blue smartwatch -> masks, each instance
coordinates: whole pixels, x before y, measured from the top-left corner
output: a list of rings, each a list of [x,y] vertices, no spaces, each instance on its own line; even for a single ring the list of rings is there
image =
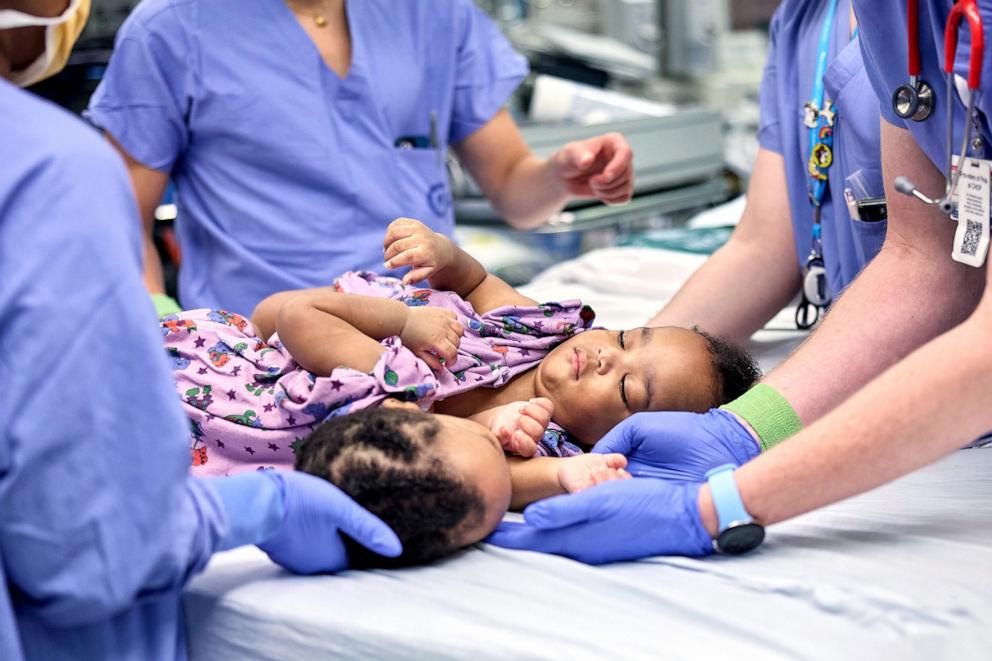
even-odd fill
[[[706,478],[710,488],[712,500],[717,515],[719,532],[714,542],[714,546],[718,551],[728,554],[741,554],[752,550],[761,544],[765,535],[764,526],[754,521],[743,505],[733,474],[737,466],[732,464],[725,464],[707,472]]]

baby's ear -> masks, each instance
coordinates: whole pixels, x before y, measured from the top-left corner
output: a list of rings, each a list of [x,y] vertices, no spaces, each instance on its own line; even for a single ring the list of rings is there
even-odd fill
[[[381,406],[385,408],[404,409],[416,411],[421,411],[420,407],[415,402],[405,402],[395,398],[390,397],[383,400]]]

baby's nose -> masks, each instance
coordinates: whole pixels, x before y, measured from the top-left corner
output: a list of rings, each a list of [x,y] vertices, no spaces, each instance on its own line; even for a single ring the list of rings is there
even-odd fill
[[[598,362],[596,372],[601,375],[609,372],[612,368],[616,360],[616,353],[614,349],[610,347],[600,347],[597,351],[597,358]]]

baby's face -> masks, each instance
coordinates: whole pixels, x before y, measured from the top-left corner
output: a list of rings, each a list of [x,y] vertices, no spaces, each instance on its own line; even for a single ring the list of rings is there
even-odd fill
[[[511,487],[509,467],[499,441],[489,429],[473,421],[452,416],[437,414],[436,418],[441,427],[432,446],[432,451],[436,451],[450,470],[468,485],[478,489],[485,506],[485,512],[482,520],[461,531],[461,539],[457,541],[459,547],[478,542],[494,530],[509,507],[511,494]]]
[[[574,336],[554,349],[538,366],[536,395],[550,398],[554,405],[554,420],[583,443],[592,444],[618,423],[636,412],[671,410],[703,412],[715,405],[718,382],[707,340],[694,331],[675,327],[643,328],[626,331],[590,330]]]

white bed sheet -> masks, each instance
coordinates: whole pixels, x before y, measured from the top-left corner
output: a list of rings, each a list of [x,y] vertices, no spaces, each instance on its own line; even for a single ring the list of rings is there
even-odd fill
[[[840,658],[989,659],[992,645],[992,450],[968,450],[882,489],[772,528],[766,545],[746,558],[658,558],[595,569],[555,556],[509,551],[484,545],[429,567],[397,571],[350,572],[337,576],[297,578],[282,572],[254,548],[218,555],[186,591],[187,628],[192,659],[317,659],[321,658],[482,659],[636,658],[833,659]],[[549,270],[525,289],[535,299],[581,298],[597,309],[600,324],[615,328],[641,325],[701,262],[702,257],[647,249],[624,248],[597,251]],[[754,346],[766,368],[775,364],[805,336],[782,330],[759,332]],[[789,310],[771,326],[789,328]]]
[[[607,658],[642,659],[989,659],[992,641],[992,450],[962,450],[940,463],[873,492],[771,528],[766,545],[751,555],[738,558],[657,558],[596,568],[562,558],[483,545],[431,566],[397,571],[347,572],[337,576],[293,577],[275,567],[256,549],[242,549],[217,556],[187,590],[185,602],[192,659],[600,659]]]

